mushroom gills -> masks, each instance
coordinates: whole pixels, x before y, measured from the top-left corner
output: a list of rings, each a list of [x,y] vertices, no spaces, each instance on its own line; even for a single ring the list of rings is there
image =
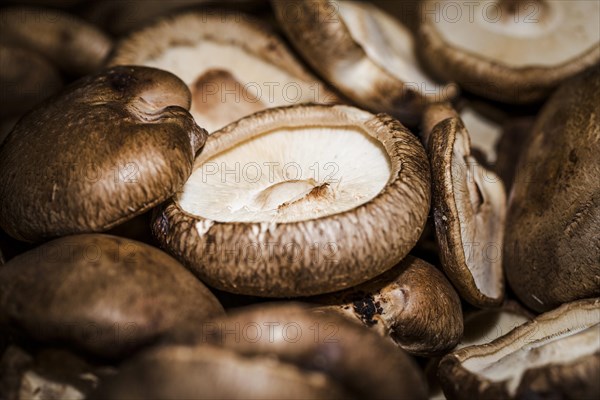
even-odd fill
[[[507,381],[507,387],[510,394],[514,395],[520,383],[520,379],[527,370],[557,364],[568,364],[588,355],[600,353],[600,322],[591,326],[587,325],[571,330],[566,330],[546,337],[538,329],[529,337],[523,337],[497,354],[491,354],[486,356],[469,358],[463,364],[464,368],[495,382]],[[594,310],[595,315],[584,315],[583,317],[592,320],[598,320],[598,310]]]
[[[410,31],[385,13],[373,6],[369,6],[355,1],[341,1],[337,2],[339,12],[352,37],[363,49],[369,57],[388,73],[398,79],[410,85],[414,85],[413,89],[418,92],[436,92],[442,88],[425,75],[420,68],[414,50],[414,41]]]
[[[255,136],[205,160],[196,161],[196,169],[179,195],[179,204],[186,212],[215,221],[262,222],[289,222],[307,220],[347,211],[368,202],[380,193],[391,177],[391,167],[390,160],[382,145],[362,129],[350,127],[318,127],[314,126],[293,128],[284,126]]]

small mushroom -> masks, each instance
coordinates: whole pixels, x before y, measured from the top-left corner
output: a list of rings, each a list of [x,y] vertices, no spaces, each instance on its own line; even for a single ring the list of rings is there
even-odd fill
[[[438,77],[456,82],[467,90],[490,99],[510,103],[528,103],[544,100],[562,81],[600,62],[600,3],[593,1],[566,2],[543,0],[504,0],[461,2],[426,0],[421,6],[421,22],[418,48],[425,63]]]
[[[211,13],[189,12],[161,20],[150,26],[133,33],[119,44],[109,62],[110,65],[144,65],[170,71],[182,79],[188,86],[192,94],[191,112],[198,124],[206,128],[211,133],[238,119],[266,108],[310,102],[334,102],[338,98],[328,90],[296,60],[279,37],[272,32],[266,24],[239,13]]]
[[[332,312],[315,311],[296,304],[281,303],[251,307],[202,325],[187,345],[164,347],[150,350],[125,366],[115,381],[106,383],[106,392],[99,392],[106,398],[146,398],[150,395],[166,398],[301,398],[405,398],[424,399],[426,391],[424,380],[414,361],[402,351],[369,330]]]
[[[328,295],[310,300],[317,303],[325,304],[324,308],[333,310],[363,323],[383,336],[391,338],[398,346],[410,353],[423,356],[431,356],[447,352],[455,347],[463,334],[463,320],[460,300],[454,289],[441,272],[433,266],[419,259],[408,255],[397,266],[368,282],[342,292]]]
[[[14,258],[0,268],[0,327],[39,342],[60,344],[104,358],[122,357],[143,346],[186,330],[223,313],[222,307],[208,289],[175,260],[157,249],[142,243],[107,235],[90,234],[65,237],[52,241]]]
[[[274,0],[272,4],[280,26],[305,60],[328,82],[359,105],[374,112],[386,112],[409,124],[416,124],[425,105],[431,102],[448,101],[457,95],[457,87],[451,84],[441,85],[429,78],[419,67],[415,53],[412,33],[395,19],[371,4],[352,1],[308,0]]]
[[[600,114],[597,109],[600,102],[600,69],[594,68],[572,80],[565,82],[547,103],[539,116],[523,149],[509,200],[505,238],[504,257],[508,282],[520,300],[529,307],[537,311],[549,310],[565,302],[600,295],[600,245],[598,231],[600,223],[600,165],[597,158],[600,153]]]
[[[76,233],[105,231],[150,209],[173,195],[189,176],[196,151],[202,146],[207,133],[197,126],[188,112],[191,97],[184,83],[168,72],[146,67],[116,67],[79,80],[54,97],[35,108],[19,121],[0,149],[0,226],[10,235],[20,240],[33,241]]]
[[[433,127],[428,140],[430,159],[432,172],[433,210],[436,233],[443,269],[462,297],[471,304],[480,307],[499,306],[504,296],[504,282],[502,266],[502,245],[506,204],[504,188],[500,179],[492,172],[480,166],[470,154],[470,141],[469,134],[461,120],[449,105],[435,105],[426,111],[424,126]]]
[[[43,100],[59,91],[62,86],[62,80],[56,68],[39,54],[26,49],[10,46],[0,43],[0,105],[0,117],[5,118],[11,115],[18,115],[28,110]],[[0,143],[2,142],[4,135],[0,135]]]
[[[153,225],[153,231],[160,243],[210,286],[235,293],[271,297],[308,296],[341,290],[369,280],[397,264],[415,244],[423,230],[430,203],[429,168],[424,150],[416,138],[397,121],[383,114],[376,115],[348,106],[300,105],[267,110],[242,119],[211,135],[202,153],[197,157],[191,177],[173,199],[160,208]]]
[[[541,398],[595,398],[600,391],[600,382],[597,378],[600,373],[600,299],[596,298],[566,304],[518,327],[490,343],[467,347],[445,356],[439,364],[439,374],[444,392],[449,399],[460,398],[478,399]]]
[[[94,72],[100,68],[112,46],[112,40],[92,25],[70,14],[58,10],[36,7],[14,6],[0,10],[0,43],[21,47],[41,54],[67,73],[76,76],[81,76]]]

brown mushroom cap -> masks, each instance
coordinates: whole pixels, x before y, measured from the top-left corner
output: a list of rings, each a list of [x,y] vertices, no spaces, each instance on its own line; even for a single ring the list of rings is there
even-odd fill
[[[398,346],[412,354],[430,356],[447,352],[455,347],[463,334],[463,320],[460,299],[452,286],[438,269],[426,262],[409,255],[402,260],[399,265],[370,281],[346,291],[312,299],[314,302],[326,304],[325,308],[339,312],[353,319],[359,320],[365,325],[373,329],[383,336],[389,336]]]
[[[19,121],[0,149],[0,225],[10,235],[21,240],[30,241],[76,233],[106,230],[147,210],[167,199],[185,182],[191,170],[195,153],[203,144],[207,132],[197,126],[188,112],[190,94],[183,82],[168,72],[142,67],[117,67],[82,79],[31,111]]]
[[[239,13],[188,12],[160,20],[139,31],[133,33],[120,42],[109,62],[110,65],[143,65],[163,69],[175,74],[187,84],[192,94],[191,112],[198,124],[207,129],[211,133],[241,118],[266,108],[310,102],[328,103],[337,101],[337,97],[300,64],[282,41],[265,23]]]
[[[0,10],[0,19],[2,23],[0,27],[0,43],[4,43],[14,46],[22,47],[39,53],[68,73],[78,76],[89,74],[99,69],[112,46],[112,40],[92,25],[70,14],[56,10],[36,7],[14,6]]]
[[[193,174],[179,193],[159,210],[153,225],[153,233],[164,246],[209,285],[230,292],[271,297],[307,296],[340,290],[366,281],[396,265],[414,245],[423,229],[429,208],[429,168],[424,150],[416,138],[397,121],[382,114],[374,115],[348,106],[300,105],[291,107],[270,109],[242,119],[211,135],[203,151],[196,160]],[[315,173],[315,163],[323,168],[327,163],[338,169]],[[243,174],[242,165],[253,165],[252,174]],[[286,169],[295,163],[298,167],[291,172]],[[241,171],[235,174],[236,164]]]
[[[39,341],[65,344],[101,357],[120,357],[133,350],[157,340],[190,329],[212,317],[222,314],[223,309],[211,292],[176,261],[161,251],[145,244],[109,235],[90,234],[66,237],[49,242],[11,260],[0,269],[0,326]]]
[[[142,395],[157,390],[165,397],[188,397],[187,393],[199,393],[203,396],[245,398],[297,398],[330,396],[348,398],[425,398],[426,389],[423,377],[412,359],[393,345],[367,329],[332,312],[312,310],[297,304],[281,303],[256,306],[237,311],[229,316],[202,325],[188,341],[192,345],[158,349],[147,353],[124,369],[117,385],[116,397],[129,397],[131,390],[140,394],[139,386],[143,386]],[[151,384],[140,385],[141,381]],[[153,376],[163,378],[154,380]]]
[[[467,397],[472,399],[511,398],[595,398],[600,389],[600,382],[597,378],[600,372],[600,299],[596,298],[566,304],[514,329],[507,334],[487,344],[466,347],[444,357],[439,366],[439,374],[445,394],[450,399]]]
[[[504,294],[504,282],[502,266],[502,245],[506,202],[503,184],[495,174],[480,166],[470,154],[470,137],[460,118],[449,117],[444,119],[433,127],[429,140],[429,149],[432,171],[433,211],[437,238],[443,267],[450,280],[464,299],[476,306],[483,307],[497,306],[502,302]]]
[[[569,2],[542,0],[506,0],[459,2],[428,0],[421,4],[421,22],[418,48],[428,67],[440,78],[454,81],[466,89],[490,99],[511,103],[527,103],[544,100],[560,82],[600,62],[600,7],[598,2],[592,1]]]
[[[41,56],[36,53],[26,49],[10,46],[0,43],[0,58],[1,62],[0,75],[0,103],[2,107],[0,111],[0,117],[4,118],[12,114],[18,115],[28,110],[46,98],[56,93],[62,86],[62,80],[56,68]]]
[[[600,219],[600,165],[597,158],[600,153],[600,114],[597,109],[600,102],[600,69],[594,68],[589,72],[565,83],[544,107],[535,124],[521,155],[509,202],[505,239],[504,255],[507,278],[516,295],[529,307],[537,311],[549,310],[565,302],[600,295],[600,248],[598,230]]]
[[[277,0],[272,2],[275,13],[281,27],[303,57],[324,79],[358,104],[374,112],[386,112],[398,118],[404,123],[416,123],[425,105],[430,102],[447,101],[456,96],[458,88],[454,85],[439,85],[425,75],[418,65],[414,50],[412,33],[392,17],[371,4],[352,1],[300,0],[289,1]]]

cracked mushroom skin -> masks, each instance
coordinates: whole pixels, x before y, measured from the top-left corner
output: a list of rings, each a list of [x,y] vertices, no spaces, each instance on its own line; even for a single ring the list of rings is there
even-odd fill
[[[514,292],[523,303],[534,310],[541,312],[552,309],[565,302],[600,295],[600,243],[598,234],[600,223],[600,165],[597,158],[600,153],[600,114],[597,109],[600,102],[600,69],[594,69],[564,83],[543,108],[522,151],[509,200],[505,238],[504,259],[507,279]]]
[[[177,398],[189,398],[191,393],[208,398],[370,398],[378,399],[399,398],[425,399],[426,386],[422,375],[413,360],[402,351],[369,330],[330,311],[317,311],[295,303],[281,303],[256,306],[238,310],[227,317],[216,319],[196,332],[196,336],[188,338],[188,343],[147,352],[124,368],[124,372],[116,381],[106,385],[111,398],[145,398],[150,393],[162,393],[160,397]],[[150,382],[152,386],[140,385],[141,382]],[[231,335],[235,329],[240,335]],[[151,379],[157,375],[164,379]]]
[[[424,150],[416,138],[396,120],[383,114],[376,115],[348,106],[299,105],[267,110],[242,119],[209,136],[204,150],[195,161],[194,171],[185,185],[172,200],[159,208],[153,224],[153,231],[159,242],[209,285],[229,292],[270,297],[309,296],[344,289],[366,281],[396,265],[414,246],[424,227],[430,204],[429,166]],[[253,168],[234,173],[236,166]]]
[[[451,350],[457,345],[463,334],[463,319],[460,299],[452,286],[441,272],[429,263],[409,255],[402,260],[397,266],[368,282],[340,293],[336,293],[309,300],[320,304],[324,304],[323,308],[336,311],[355,320],[359,320],[366,326],[378,332],[381,336],[389,337],[400,347],[409,353],[421,356],[431,356],[443,354]]]
[[[0,24],[0,43],[21,47],[39,53],[49,60],[63,71],[77,77],[96,72],[101,66],[112,47],[112,40],[91,24],[70,14],[60,11],[47,8],[18,6],[14,6],[0,10]]]
[[[457,86],[452,84],[439,84],[427,76],[420,68],[414,52],[413,34],[395,19],[371,4],[352,1],[310,0],[273,0],[272,5],[281,28],[304,59],[330,84],[359,105],[374,112],[385,112],[408,124],[417,124],[424,107],[431,102],[449,101],[458,94]]]
[[[456,82],[464,89],[493,100],[514,104],[532,103],[544,100],[563,81],[600,62],[600,4],[595,1],[568,2],[543,0],[503,0],[463,2],[428,0],[421,5],[421,25],[419,29],[419,50],[424,63],[436,76]]]
[[[160,20],[144,29],[134,32],[120,42],[109,62],[110,65],[143,65],[167,70],[181,78],[188,86],[192,94],[191,112],[197,123],[211,133],[241,118],[266,108],[311,102],[326,103],[340,102],[338,97],[328,89],[297,60],[277,34],[265,23],[243,14],[227,12],[215,13],[188,12]]]
[[[491,307],[500,305],[504,297],[504,279],[502,265],[503,238],[506,209],[506,195],[501,180],[492,172],[479,165],[470,153],[470,137],[460,118],[456,114],[449,104],[432,106],[433,117],[428,109],[425,113],[425,126],[433,127],[428,139],[428,143],[432,174],[433,213],[442,266],[447,275],[461,296],[470,303],[479,307]],[[440,122],[434,125],[431,121],[440,118]]]
[[[47,243],[14,258],[0,268],[0,326],[8,331],[45,343],[59,343],[98,357],[117,359],[161,339],[165,340],[188,329],[193,331],[199,324],[224,313],[223,308],[210,291],[177,261],[160,250],[139,242],[103,234],[86,234],[64,237]]]
[[[78,81],[32,110],[18,122],[0,149],[0,224],[5,231],[16,239],[31,242],[69,234],[107,230],[146,211],[172,196],[186,180],[191,171],[195,154],[204,142],[207,133],[197,126],[187,110],[190,104],[190,94],[184,83],[168,72],[146,67],[116,67]]]
[[[493,399],[560,398],[569,399],[596,398],[600,390],[600,382],[597,378],[600,373],[600,300],[596,298],[568,303],[514,329],[507,334],[489,343],[467,347],[445,356],[439,364],[439,375],[445,395],[450,399],[468,398],[473,399]]]

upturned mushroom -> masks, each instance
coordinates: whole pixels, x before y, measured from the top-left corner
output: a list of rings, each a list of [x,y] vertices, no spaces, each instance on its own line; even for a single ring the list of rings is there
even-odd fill
[[[168,72],[146,67],[116,67],[79,80],[54,97],[35,108],[19,121],[0,149],[0,226],[10,235],[20,240],[31,241],[77,233],[105,231],[150,209],[173,195],[189,176],[196,151],[203,145],[207,133],[197,126],[187,110],[190,104],[190,94],[184,83]]]
[[[470,141],[469,134],[461,120],[449,104],[432,105],[425,113],[424,126],[432,131],[427,136],[432,173],[433,213],[442,266],[446,274],[465,300],[478,307],[499,306],[504,296],[504,280],[502,266],[502,245],[506,207],[506,198],[502,181],[493,173],[480,166],[470,154]]]
[[[101,67],[112,46],[112,40],[92,25],[70,14],[49,8],[17,6],[0,9],[0,43],[24,48],[42,55],[67,73],[77,77],[95,72]]]
[[[566,2],[543,0],[482,0],[463,2],[429,0],[422,2],[418,48],[425,63],[438,77],[456,82],[467,90],[490,99],[510,103],[528,103],[544,100],[562,81],[600,62],[600,3],[593,1]]]
[[[109,235],[87,234],[66,237],[52,241],[14,258],[0,268],[0,328],[41,343],[56,343],[103,358],[119,358],[156,341],[177,335],[223,313],[223,308],[209,290],[173,258],[153,247],[137,242]]]
[[[430,356],[442,354],[454,348],[460,340],[463,333],[463,320],[460,300],[453,287],[439,270],[430,264],[409,255],[402,260],[399,265],[368,282],[342,292],[323,296],[309,301],[319,304],[324,304],[323,308],[336,311],[355,320],[360,321],[383,336],[391,338],[399,347],[412,354],[423,356]]]
[[[597,378],[600,373],[600,300],[597,298],[578,301],[564,305],[516,328],[505,335],[487,344],[467,347],[445,356],[439,364],[439,374],[444,392],[449,399],[462,398],[476,399],[543,398],[595,398],[600,391],[600,382]]]
[[[594,68],[588,72],[564,83],[542,110],[532,130],[517,166],[517,173],[510,196],[505,237],[504,258],[508,282],[518,297],[529,307],[537,311],[549,310],[565,302],[600,295],[600,248],[598,230],[600,223],[600,165],[597,158],[600,153],[600,115],[597,108],[600,103],[600,69]]]
[[[458,94],[457,86],[450,84],[440,84],[429,78],[419,65],[415,53],[412,33],[395,19],[371,4],[352,1],[308,0],[273,0],[272,4],[280,26],[301,55],[325,80],[359,105],[374,112],[386,112],[408,124],[417,124],[425,105],[431,102],[449,101]]]
[[[271,297],[308,296],[341,290],[364,282],[388,270],[404,258],[419,238],[427,217],[430,199],[429,166],[425,152],[415,136],[394,119],[383,114],[376,115],[348,106],[300,105],[266,110],[242,119],[211,135],[203,151],[195,160],[194,171],[184,186],[172,200],[160,207],[153,224],[153,232],[163,246],[180,260],[205,282],[214,287],[235,293]]]
[[[110,65],[145,65],[170,71],[182,79],[189,87],[192,94],[191,112],[198,124],[211,133],[238,119],[266,108],[310,102],[328,103],[337,101],[337,97],[305,69],[288,50],[280,38],[264,23],[239,13],[189,12],[160,20],[154,24],[130,35],[120,42],[109,62]]]
[[[352,398],[406,398],[423,399],[427,396],[424,380],[413,359],[373,332],[332,312],[314,311],[296,304],[283,304],[251,307],[202,325],[187,345],[165,346],[149,351],[127,364],[113,382],[107,382],[104,390],[99,393],[102,398],[145,398],[149,396],[168,398]]]

